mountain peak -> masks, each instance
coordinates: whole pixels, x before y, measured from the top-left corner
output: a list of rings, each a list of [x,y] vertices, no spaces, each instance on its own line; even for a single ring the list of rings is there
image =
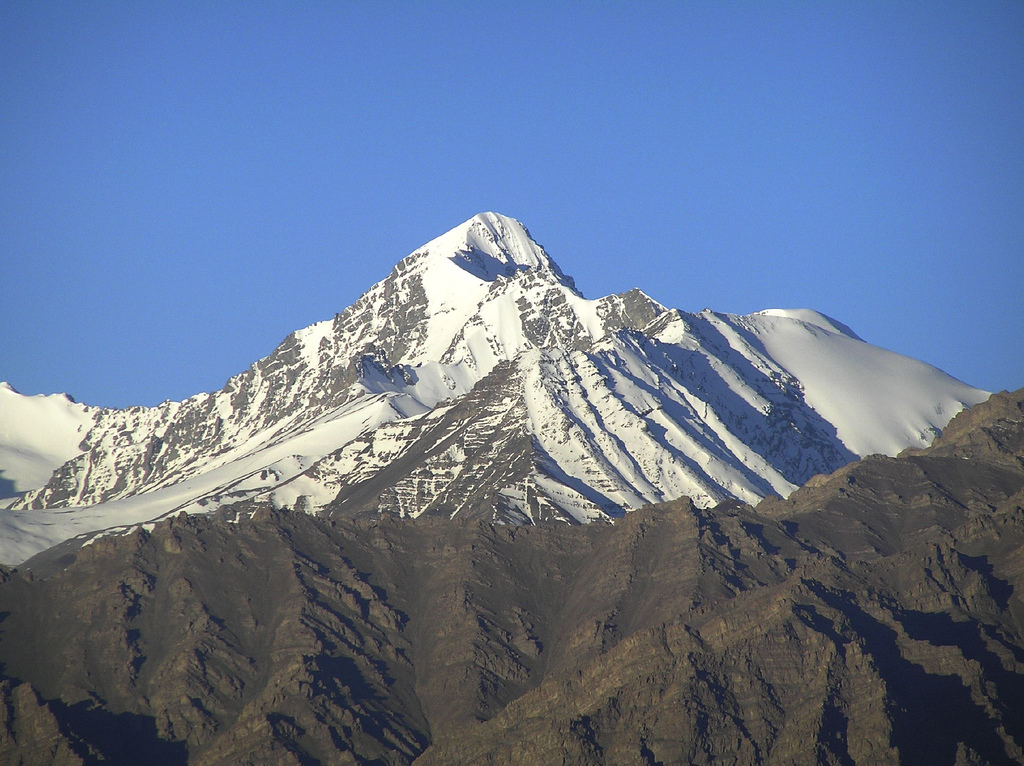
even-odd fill
[[[460,515],[516,524],[545,520],[587,522],[686,494],[702,509],[729,497],[750,503],[772,493],[786,495],[814,474],[830,473],[856,456],[926,446],[958,410],[988,397],[931,367],[859,341],[835,321],[809,309],[773,310],[745,316],[669,311],[637,290],[593,300],[582,297],[519,220],[483,212],[422,246],[338,315],[297,332],[218,391],[146,409],[116,410],[85,408],[55,397],[22,397],[1,386],[0,425],[0,495],[0,564],[17,563],[54,543],[128,528],[182,511],[202,513],[249,503],[353,515]]]
[[[780,317],[797,320],[806,324],[831,332],[847,336],[856,340],[863,340],[851,328],[835,319],[820,312],[810,309],[766,309],[754,313],[761,316]]]
[[[425,245],[416,252],[448,258],[461,268],[482,280],[490,282],[500,277],[508,277],[519,271],[530,270],[548,273],[567,286],[575,290],[573,279],[565,275],[540,244],[535,241],[523,223],[516,219],[493,212],[481,212]]]

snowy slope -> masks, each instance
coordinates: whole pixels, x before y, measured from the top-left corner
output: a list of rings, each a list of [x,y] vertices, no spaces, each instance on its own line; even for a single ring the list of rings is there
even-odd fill
[[[63,394],[28,396],[19,395],[8,383],[0,382],[0,497],[42,487],[58,467],[82,451],[79,446],[92,422],[96,409],[77,404]]]
[[[928,445],[963,404],[977,402],[977,389],[950,381],[949,376],[931,365],[866,344],[845,327],[814,312],[779,311],[775,310],[733,319],[737,331],[748,330],[762,344],[768,356],[802,383],[806,402],[827,420],[836,426],[839,437],[852,452],[860,456],[876,453],[894,455],[906,447],[923,447]]]
[[[809,310],[772,310],[744,316],[665,309],[638,290],[588,301],[518,221],[487,212],[436,238],[397,264],[390,274],[334,318],[298,331],[219,391],[149,408],[105,410],[55,402],[37,420],[52,424],[53,440],[30,435],[30,399],[8,392],[14,404],[0,412],[5,442],[37,456],[32,477],[12,449],[0,453],[0,468],[18,473],[21,489],[37,486],[0,515],[0,561],[13,562],[71,536],[128,527],[182,511],[205,512],[246,500],[327,513],[474,514],[510,523],[607,519],[647,503],[688,495],[703,506],[731,497],[752,502],[770,493],[787,494],[815,473],[830,471],[859,456],[926,444],[958,410],[988,396],[927,365],[866,344],[842,324]]]

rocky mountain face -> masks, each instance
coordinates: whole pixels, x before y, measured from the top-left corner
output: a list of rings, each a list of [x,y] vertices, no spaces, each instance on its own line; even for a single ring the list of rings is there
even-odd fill
[[[228,382],[222,390],[151,408],[105,409],[52,401],[44,413],[35,399],[0,389],[0,469],[22,492],[0,504],[0,560],[12,565],[63,540],[126,532],[180,512],[209,513],[225,506],[263,505],[339,515],[447,516],[520,524],[552,520],[574,523],[617,518],[630,509],[686,496],[705,509],[729,498],[752,503],[770,495],[786,496],[813,475],[831,472],[858,457],[927,445],[957,411],[988,396],[924,364],[869,345],[841,324],[810,310],[766,311],[744,316],[667,309],[638,290],[587,300],[520,222],[487,212],[440,236],[397,264],[390,274],[337,316],[293,333],[271,354]],[[48,451],[20,436],[42,418],[58,447]],[[10,460],[39,453],[35,468]]]
[[[398,513],[350,514],[343,499],[316,515],[277,508],[265,498],[225,506],[210,515],[183,514],[129,534],[44,552],[16,571],[3,569],[0,587],[0,761],[7,763],[144,763],[631,764],[720,763],[853,764],[1011,764],[1024,757],[1024,396],[1004,393],[957,415],[931,447],[863,460],[811,479],[790,496],[748,505],[729,499],[707,508],[685,499],[643,508],[611,524],[500,524],[468,514],[447,518],[458,492],[416,520]],[[514,395],[508,406],[469,418],[484,405],[455,400],[429,417],[392,422],[419,430],[398,441],[420,444],[443,484],[455,445],[467,452],[523,420]],[[421,460],[398,456],[391,464],[396,504],[417,493],[437,496]],[[488,385],[507,392],[521,367],[496,364]],[[527,446],[507,452],[512,474],[528,472]],[[346,502],[370,504],[369,497],[352,490]],[[498,400],[485,389],[473,390],[483,403]],[[531,440],[518,431],[506,443]],[[464,486],[484,487],[483,475]]]

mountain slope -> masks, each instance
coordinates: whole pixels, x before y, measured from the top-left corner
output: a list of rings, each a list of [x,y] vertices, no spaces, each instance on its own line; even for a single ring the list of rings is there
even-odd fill
[[[82,451],[80,445],[85,435],[92,425],[92,416],[97,410],[76,403],[64,395],[37,396],[22,396],[7,383],[0,383],[0,496],[6,496],[36,488],[45,484],[56,469]]]
[[[39,556],[23,572],[1,572],[0,759],[188,763],[467,763],[1010,764],[1024,757],[1024,390],[1002,395],[957,416],[934,447],[853,463],[781,500],[700,508],[685,500],[633,512],[614,525],[498,525],[472,520],[303,514],[248,505],[201,516],[184,515],[128,535],[101,540],[58,561]],[[874,534],[885,545],[863,545]]]
[[[629,510],[686,495],[705,507],[730,497],[751,503],[770,494],[786,495],[814,474],[829,472],[861,455],[925,446],[958,410],[987,396],[933,368],[865,343],[836,321],[811,311],[770,311],[744,316],[666,309],[639,291],[587,300],[518,221],[487,212],[440,236],[398,263],[389,275],[336,317],[295,332],[273,352],[215,392],[153,407],[90,411],[91,423],[79,447],[44,484],[6,502],[13,510],[0,515],[0,560],[13,563],[62,540],[99,531],[119,531],[182,511],[209,512],[225,504],[266,500],[278,507],[369,513],[473,515],[513,523],[552,519],[575,522],[616,517]]]

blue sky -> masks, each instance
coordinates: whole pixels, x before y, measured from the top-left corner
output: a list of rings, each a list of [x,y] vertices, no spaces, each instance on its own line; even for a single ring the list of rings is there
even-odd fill
[[[669,306],[744,313],[770,307],[812,307],[841,320],[870,342],[923,359],[974,385],[990,389],[1024,387],[1024,4],[1019,2],[691,3],[54,3],[11,1],[0,6],[0,376],[26,394],[66,391],[89,405],[152,404],[215,388],[275,347],[289,332],[339,312],[415,247],[482,210],[494,210],[521,219],[589,298],[638,286]]]

